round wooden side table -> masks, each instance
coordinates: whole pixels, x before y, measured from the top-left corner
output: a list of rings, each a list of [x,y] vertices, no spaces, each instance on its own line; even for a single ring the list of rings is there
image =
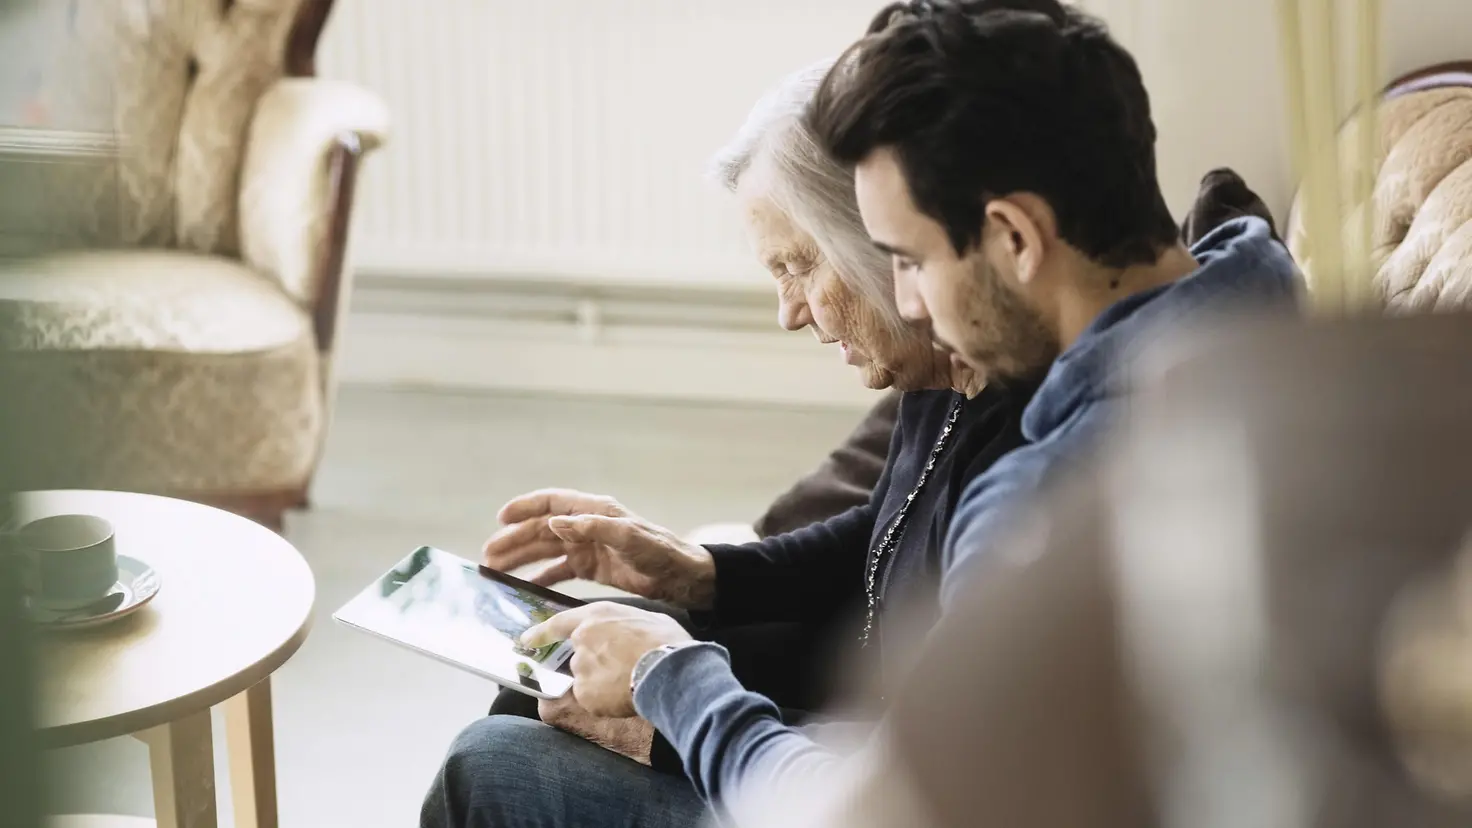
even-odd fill
[[[114,524],[117,552],[145,561],[161,575],[161,590],[151,603],[129,617],[92,629],[41,633],[38,641],[40,738],[44,747],[65,747],[133,734],[149,746],[157,824],[163,828],[214,828],[217,823],[211,707],[223,704],[236,826],[240,828],[274,828],[278,825],[270,675],[294,654],[307,635],[316,587],[308,564],[290,543],[257,523],[214,508],[164,497],[116,492],[56,491],[26,493],[17,498],[17,525],[47,515],[76,513],[98,515]],[[56,824],[103,824],[98,817],[56,818]]]

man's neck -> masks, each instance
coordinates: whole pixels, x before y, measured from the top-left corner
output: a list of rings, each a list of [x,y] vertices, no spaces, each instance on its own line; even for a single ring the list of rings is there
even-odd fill
[[[1057,328],[1060,350],[1068,350],[1101,313],[1116,303],[1135,294],[1177,281],[1197,269],[1199,265],[1184,245],[1177,244],[1163,253],[1155,262],[1118,269],[1092,265],[1075,280],[1080,289],[1067,291],[1060,302]]]

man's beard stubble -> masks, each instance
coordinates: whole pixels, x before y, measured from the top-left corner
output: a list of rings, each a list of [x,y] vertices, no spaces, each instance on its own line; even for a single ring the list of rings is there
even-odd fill
[[[1038,378],[1059,355],[1058,339],[1038,311],[1018,291],[1006,284],[998,272],[979,256],[972,266],[971,291],[964,302],[963,317],[965,342],[955,343],[956,350],[967,362],[985,373],[991,380],[1005,382]]]

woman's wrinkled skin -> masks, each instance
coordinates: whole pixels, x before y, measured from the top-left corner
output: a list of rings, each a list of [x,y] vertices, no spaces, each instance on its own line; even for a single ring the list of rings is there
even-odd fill
[[[736,190],[746,230],[760,261],[777,282],[780,305],[779,320],[783,328],[793,331],[810,328],[821,343],[839,345],[846,362],[858,369],[864,386],[873,389],[895,388],[904,391],[953,388],[974,397],[983,384],[975,372],[934,348],[927,334],[917,329],[891,326],[880,311],[848,286],[819,250],[815,240],[801,229],[766,195],[758,176],[747,176]]]

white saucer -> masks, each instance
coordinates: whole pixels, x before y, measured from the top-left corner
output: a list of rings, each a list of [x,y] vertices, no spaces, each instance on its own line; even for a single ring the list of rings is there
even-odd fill
[[[134,613],[151,601],[161,589],[161,580],[156,570],[141,560],[118,554],[119,579],[107,595],[84,607],[65,609],[56,609],[33,603],[28,608],[31,621],[38,626],[48,629],[77,629],[97,626],[115,621]]]

